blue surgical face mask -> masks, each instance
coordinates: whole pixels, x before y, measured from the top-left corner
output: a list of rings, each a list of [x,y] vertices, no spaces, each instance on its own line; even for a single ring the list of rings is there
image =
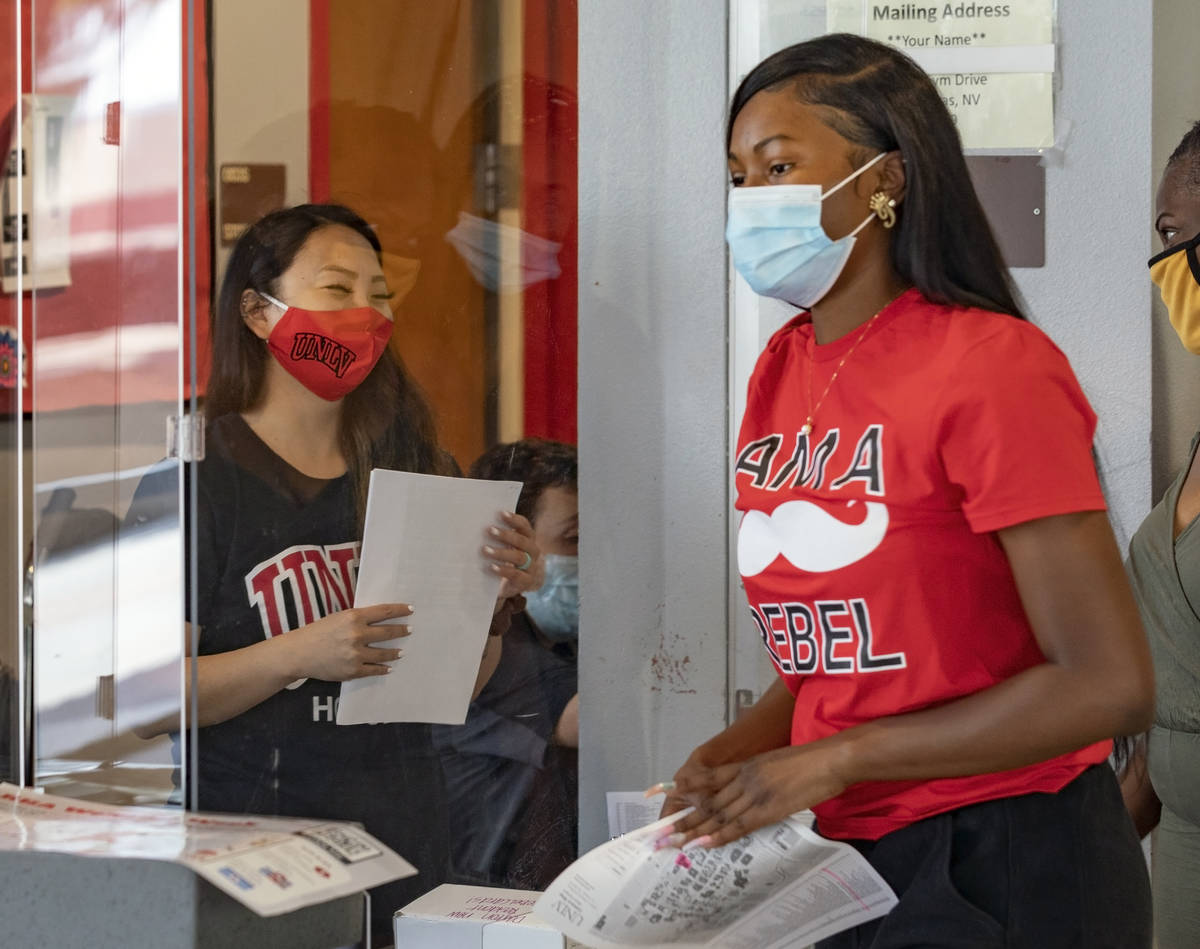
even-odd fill
[[[833,287],[853,248],[857,234],[876,216],[872,213],[851,233],[835,241],[831,240],[821,226],[821,207],[823,200],[863,173],[888,153],[882,152],[825,193],[816,185],[780,185],[734,188],[729,192],[726,237],[735,267],[757,294],[775,298],[805,309],[812,307]]]
[[[445,236],[468,266],[476,280],[489,291],[500,292],[519,290],[537,283],[559,277],[562,272],[557,257],[562,245],[509,224],[460,212],[457,224]]]
[[[526,610],[543,634],[554,642],[572,641],[578,638],[579,616],[578,583],[578,556],[546,554],[545,558],[545,580],[541,588],[524,594]]]

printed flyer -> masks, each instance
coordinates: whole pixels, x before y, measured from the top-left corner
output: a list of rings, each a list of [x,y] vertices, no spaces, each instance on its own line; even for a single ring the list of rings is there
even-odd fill
[[[168,861],[186,866],[260,916],[273,916],[355,893],[417,873],[412,865],[353,823],[348,822],[199,813],[155,808],[105,805],[44,794],[0,782],[0,849]]]
[[[965,148],[995,150],[1048,148],[1054,145],[1053,88],[1055,61],[1053,0],[1010,0],[1006,2],[877,3],[870,0],[830,0],[827,6],[827,27],[830,32],[853,32],[890,45],[908,54],[931,76],[954,119]]]

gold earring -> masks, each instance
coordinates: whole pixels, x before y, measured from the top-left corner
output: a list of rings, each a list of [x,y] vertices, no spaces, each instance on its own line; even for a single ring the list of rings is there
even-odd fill
[[[896,203],[895,198],[889,198],[883,191],[877,191],[869,198],[869,207],[880,220],[885,230],[893,227],[896,221],[896,215],[894,210]]]

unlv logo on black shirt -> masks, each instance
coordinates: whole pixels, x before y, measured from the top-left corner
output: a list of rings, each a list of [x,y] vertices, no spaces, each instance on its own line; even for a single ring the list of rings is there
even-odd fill
[[[339,379],[356,358],[354,352],[331,338],[313,332],[297,332],[293,340],[290,357],[295,360],[311,360],[325,364]]]
[[[359,542],[319,546],[296,545],[253,567],[244,578],[250,604],[258,608],[264,635],[269,638],[310,623],[328,614],[350,608],[353,602],[358,563]]]

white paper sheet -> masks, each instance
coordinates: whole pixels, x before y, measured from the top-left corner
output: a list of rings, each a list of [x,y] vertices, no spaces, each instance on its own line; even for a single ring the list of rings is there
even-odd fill
[[[381,632],[381,643],[403,647],[405,655],[393,665],[391,674],[343,682],[335,721],[340,725],[385,722],[419,722],[460,724],[464,722],[501,581],[488,567],[479,550],[486,543],[485,528],[496,524],[499,511],[515,509],[521,483],[450,478],[378,469],[372,471],[355,599],[355,606],[400,602],[413,605],[411,636],[390,640]]]
[[[676,946],[682,949],[797,949],[888,912],[898,901],[890,888],[858,852],[846,844],[821,838],[806,826],[812,815],[805,812],[759,830],[734,843],[711,850],[652,849],[656,838],[682,814],[675,814],[591,850],[553,881],[533,908],[536,915],[592,949],[620,949],[627,946]]]

